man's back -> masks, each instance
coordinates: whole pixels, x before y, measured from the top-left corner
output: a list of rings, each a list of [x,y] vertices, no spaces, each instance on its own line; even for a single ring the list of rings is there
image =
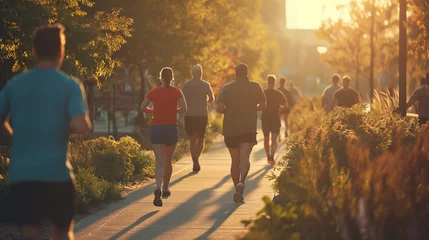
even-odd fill
[[[68,148],[69,122],[76,115],[85,114],[86,108],[79,84],[61,72],[51,69],[40,69],[36,68],[20,75],[10,81],[5,88],[0,100],[5,102],[0,105],[0,115],[9,112],[14,133],[12,145],[11,162],[9,173],[9,179],[11,183],[26,181],[44,181],[51,182],[70,181],[71,177],[69,163],[65,160]]]
[[[287,101],[284,95],[281,91],[274,89],[266,89],[264,91],[267,101],[267,105],[266,109],[262,111],[262,113],[261,120],[269,124],[273,124],[280,125],[280,107],[286,103]]]
[[[332,109],[332,104],[334,97],[334,93],[341,88],[340,86],[333,84],[329,85],[331,86],[326,87],[322,94],[322,105],[327,112],[331,111]]]
[[[429,89],[424,85],[416,89],[412,94],[410,98],[418,102],[418,113],[419,117],[429,118]]]
[[[207,97],[213,95],[211,87],[209,83],[203,80],[199,79],[191,79],[185,83],[182,87],[182,91],[184,95],[187,102],[188,109],[185,115],[188,116],[208,116],[207,105]]]
[[[359,102],[359,95],[354,89],[348,88],[341,88],[334,93],[334,98],[336,99],[338,107],[351,107]]]
[[[288,102],[291,108],[294,104],[294,100],[290,91],[284,87],[279,87],[278,90],[283,93],[283,94],[286,98]]]
[[[260,85],[256,82],[247,80],[236,80],[224,86],[219,97],[218,101],[225,103],[225,112],[223,130],[225,136],[233,136],[247,133],[256,132],[257,120],[257,111],[256,107],[258,102],[266,100],[265,96]]]

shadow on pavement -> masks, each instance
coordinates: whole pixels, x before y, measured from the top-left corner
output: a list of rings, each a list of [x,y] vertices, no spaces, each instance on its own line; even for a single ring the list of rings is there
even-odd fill
[[[214,190],[220,187],[228,181],[232,181],[229,174],[224,177],[215,185],[199,192],[165,216],[145,227],[147,229],[158,229],[161,231],[151,231],[143,236],[153,239],[190,221],[201,210],[197,210],[207,206],[215,204],[219,205],[218,210],[209,218],[216,219],[214,224],[204,233],[196,239],[206,239],[222,225],[229,217],[241,204],[237,204],[232,202],[233,187],[223,195],[217,199],[207,202],[213,194]],[[248,176],[248,180],[246,184],[245,196],[255,190],[256,190],[259,183],[271,168],[270,166],[266,166]],[[133,239],[138,239],[144,234],[145,230],[144,229],[138,232],[129,238]],[[169,219],[179,219],[181,220],[173,223]],[[215,203],[217,202],[220,202],[224,204]],[[168,227],[164,225],[168,223]]]
[[[125,211],[126,209],[131,207],[140,200],[148,196],[152,195],[155,188],[155,182],[152,182],[127,196],[123,199],[116,202],[110,204],[108,208],[95,213],[95,214],[91,215],[80,220],[76,224],[76,233],[90,226],[101,219],[115,212],[120,210]],[[174,186],[174,185],[179,183],[185,179],[197,174],[193,172],[189,172],[189,173],[176,179],[170,183],[170,186]]]
[[[153,216],[160,211],[158,209],[157,211],[153,211],[149,213],[148,213],[141,217],[135,222],[129,226],[125,228],[110,238],[112,240],[117,239],[140,224],[141,223]]]

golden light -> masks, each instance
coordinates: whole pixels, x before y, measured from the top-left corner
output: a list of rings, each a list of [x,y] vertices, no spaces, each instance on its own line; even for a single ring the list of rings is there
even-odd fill
[[[324,46],[321,46],[317,47],[317,49],[318,53],[322,55],[327,53],[328,49],[328,48]]]

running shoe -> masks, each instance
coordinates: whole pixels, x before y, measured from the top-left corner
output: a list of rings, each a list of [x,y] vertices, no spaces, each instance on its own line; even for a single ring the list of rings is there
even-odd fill
[[[153,202],[154,206],[160,207],[164,206],[163,205],[161,197],[162,194],[160,189],[157,189],[154,191],[154,195],[155,197]]]
[[[195,172],[199,172],[201,169],[199,162],[194,162],[193,167],[193,171]]]
[[[171,191],[167,189],[168,190],[163,190],[162,193],[162,198],[165,199],[166,199],[171,196]]]
[[[245,186],[244,183],[238,183],[236,187],[236,191],[234,195],[233,199],[235,203],[242,203],[244,202],[244,198],[243,195]]]

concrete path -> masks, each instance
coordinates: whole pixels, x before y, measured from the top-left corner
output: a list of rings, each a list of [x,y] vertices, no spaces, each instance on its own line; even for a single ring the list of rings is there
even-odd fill
[[[251,168],[245,190],[245,204],[237,204],[233,202],[234,189],[230,175],[230,159],[228,151],[220,139],[212,145],[211,149],[201,157],[202,171],[197,174],[192,173],[192,160],[188,157],[181,160],[174,166],[174,173],[171,186],[172,195],[169,199],[165,200],[162,208],[153,207],[153,200],[154,182],[150,182],[141,188],[132,193],[123,200],[110,204],[108,208],[80,220],[76,225],[77,239],[169,239],[234,239],[247,232],[240,220],[254,218],[256,213],[264,206],[261,200],[264,195],[272,197],[273,193],[270,183],[266,177],[271,171],[271,167],[267,166],[262,139],[258,139],[258,145],[254,148],[251,159]]]

